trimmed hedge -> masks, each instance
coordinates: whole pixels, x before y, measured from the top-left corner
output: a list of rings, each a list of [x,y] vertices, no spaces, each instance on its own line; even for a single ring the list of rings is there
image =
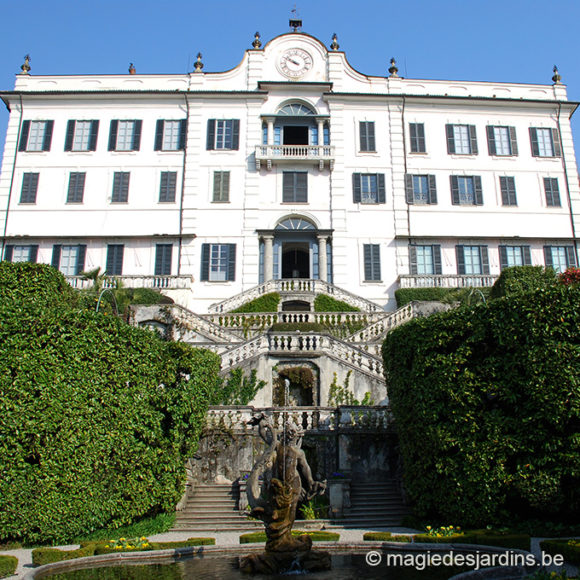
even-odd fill
[[[344,301],[338,300],[326,294],[320,294],[316,296],[314,303],[314,312],[360,312],[360,309],[351,305]]]
[[[305,332],[329,332],[328,328],[324,325],[319,323],[313,322],[293,322],[287,323],[282,322],[278,323],[274,323],[271,327],[271,331],[276,332],[298,331]]]
[[[397,303],[397,307],[399,308],[413,301],[438,301],[446,303],[450,303],[457,302],[463,305],[472,305],[481,302],[489,297],[491,292],[491,288],[485,287],[468,287],[466,288],[405,288],[396,290],[395,295]]]
[[[5,578],[14,575],[18,564],[18,560],[16,557],[8,555],[0,555],[0,578]]]
[[[495,299],[506,296],[519,294],[534,291],[543,288],[547,288],[557,283],[558,278],[556,272],[551,268],[545,268],[541,266],[517,266],[504,269],[492,287],[490,297]]]
[[[580,287],[557,285],[528,294],[520,294],[474,307],[455,310],[412,321],[392,331],[383,344],[383,354],[391,404],[398,430],[407,492],[418,516],[430,521],[452,521],[464,527],[529,518],[530,510],[537,517],[576,522],[580,514],[580,497],[577,492],[580,482],[580,332]]]
[[[280,299],[280,294],[276,292],[272,292],[259,297],[231,311],[231,313],[260,313],[277,312]]]
[[[394,535],[390,532],[366,532],[363,536],[363,541],[386,541],[407,543],[411,543],[413,540],[413,536],[409,535]]]
[[[574,539],[572,540],[544,540],[540,542],[540,548],[542,551],[552,555],[556,555],[561,554],[567,562],[576,565],[580,565],[580,539]]]
[[[129,326],[117,318],[75,308],[62,275],[46,265],[0,263],[0,453],[3,457],[0,481],[0,541],[19,540],[29,543],[63,542],[103,527],[116,528],[148,515],[172,511],[182,494],[185,477],[185,459],[194,454],[208,404],[219,386],[219,356],[181,344],[164,342],[150,331]],[[9,283],[18,278],[19,286]]]
[[[296,530],[292,530],[292,535],[294,536],[309,535],[312,539],[313,542],[330,541],[338,541],[340,538],[340,534],[332,532],[320,531]],[[239,540],[241,544],[266,542],[266,532],[253,532],[240,535]]]
[[[96,555],[124,552],[147,551],[155,550],[176,549],[194,546],[215,545],[215,538],[199,537],[201,538],[189,538],[188,540],[171,542],[150,542],[146,548],[124,549],[121,550],[112,548],[107,548],[107,543],[102,541],[95,546],[94,553]]]
[[[449,536],[443,536],[439,537],[426,534],[417,534],[413,536],[414,542],[421,543],[456,543],[473,544],[502,547],[509,549],[519,549],[529,551],[531,539],[529,535],[523,534],[515,534],[491,532],[487,530],[471,530],[461,534],[456,534]]]
[[[34,566],[40,566],[52,563],[94,555],[97,544],[90,543],[78,549],[70,550],[63,550],[56,548],[45,547],[32,550],[32,562]]]

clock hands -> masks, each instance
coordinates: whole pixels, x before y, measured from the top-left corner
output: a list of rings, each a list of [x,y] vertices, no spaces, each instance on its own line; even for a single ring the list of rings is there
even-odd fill
[[[300,66],[301,63],[296,61],[297,60],[294,60],[290,58],[288,58],[288,61],[292,63],[297,66]]]

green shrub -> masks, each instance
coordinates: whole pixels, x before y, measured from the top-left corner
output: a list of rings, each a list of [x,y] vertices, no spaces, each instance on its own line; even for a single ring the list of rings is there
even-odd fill
[[[265,294],[231,311],[233,313],[260,313],[277,312],[280,299],[280,294],[276,292]]]
[[[383,353],[392,411],[395,417],[404,467],[406,489],[418,517],[473,526],[529,517],[530,511],[540,517],[576,522],[580,514],[580,448],[578,444],[580,417],[580,332],[580,287],[555,285],[532,293],[515,295],[474,307],[459,309],[412,321],[392,331],[384,342]]]
[[[545,268],[541,266],[517,266],[504,269],[492,287],[490,297],[495,299],[496,298],[528,292],[552,286],[557,282],[557,276],[555,272],[552,268]]]
[[[363,541],[385,541],[396,542],[409,543],[413,541],[413,537],[409,535],[394,535],[390,532],[366,532],[363,536]]]
[[[287,332],[292,331],[325,333],[328,332],[327,328],[322,324],[314,322],[292,322],[288,323],[280,322],[281,323],[276,323],[271,326],[271,331],[276,332]]]
[[[176,515],[175,510],[168,513],[160,513],[154,516],[141,518],[128,525],[115,528],[102,528],[87,534],[83,534],[77,537],[72,539],[71,543],[75,543],[86,544],[92,542],[105,540],[118,539],[122,537],[137,537],[148,536],[156,534],[164,533],[171,529],[175,521]]]
[[[530,536],[523,534],[508,534],[492,533],[485,530],[471,530],[463,533],[457,533],[450,536],[434,536],[427,533],[423,534],[417,534],[413,536],[414,541],[418,543],[455,543],[472,544],[494,546],[510,549],[515,549],[530,550]]]
[[[249,376],[245,375],[242,369],[238,368],[231,371],[226,379],[211,401],[213,405],[247,405],[253,400],[256,395],[266,384],[263,380],[257,380],[257,371],[252,369]]]
[[[219,384],[219,356],[181,344],[163,342],[154,333],[125,324],[117,318],[74,308],[63,287],[64,300],[56,292],[48,302],[42,284],[36,293],[40,273],[45,273],[53,288],[55,276],[65,283],[61,274],[47,266],[35,265],[39,274],[32,277],[33,288],[26,291],[28,264],[1,264],[0,279],[20,278],[21,287],[11,294],[2,288],[0,307],[0,435],[4,469],[0,481],[0,541],[62,542],[104,527],[116,528],[155,513],[173,511],[182,493],[185,476],[185,460],[195,451],[207,406]]]
[[[340,534],[332,532],[320,531],[298,530],[292,530],[292,535],[294,536],[309,535],[312,539],[313,542],[331,541],[338,541],[340,538]],[[266,542],[266,536],[265,532],[253,532],[240,535],[239,540],[241,544]]]
[[[413,301],[437,301],[447,303],[457,302],[463,305],[472,305],[478,303],[487,299],[490,294],[491,289],[483,287],[453,288],[402,288],[395,291],[395,296],[398,309]]]
[[[544,540],[540,542],[540,549],[544,552],[553,555],[561,554],[567,562],[576,565],[580,565],[580,539],[562,540],[557,540]]]
[[[344,301],[338,300],[326,294],[318,294],[315,299],[314,304],[314,312],[360,312],[360,309],[351,305]]]
[[[8,555],[0,555],[0,578],[5,578],[14,575],[18,564],[18,560],[16,557]]]
[[[90,556],[94,555],[98,544],[90,543],[78,549],[70,550],[63,550],[56,548],[45,547],[41,548],[32,549],[32,562],[34,566],[40,566],[56,562]]]
[[[126,540],[122,543],[112,541],[108,542],[100,542],[95,546],[94,553],[96,555],[112,553],[159,550],[184,548],[186,547],[208,545],[215,545],[215,538],[199,537],[201,538],[190,538],[184,541],[166,542],[150,542],[145,538],[139,538]]]

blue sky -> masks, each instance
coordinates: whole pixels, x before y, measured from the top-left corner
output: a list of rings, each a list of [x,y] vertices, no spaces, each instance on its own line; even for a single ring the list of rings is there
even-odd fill
[[[329,44],[334,31],[352,66],[364,74],[386,75],[390,57],[396,57],[402,77],[540,83],[550,84],[553,64],[558,65],[570,99],[580,101],[580,1],[576,0],[437,0],[361,0],[354,2],[339,0],[310,0],[297,3],[298,12],[304,23],[303,30]],[[289,30],[287,22],[295,2],[284,0],[30,0],[25,1],[0,0],[0,90],[11,90],[25,54],[31,53],[32,74],[124,74],[132,61],[140,73],[184,73],[190,71],[196,54],[201,50],[206,71],[218,71],[235,67],[251,44],[255,31],[261,32],[263,42]],[[8,111],[0,106],[0,151],[3,151]],[[580,109],[574,117],[573,126],[575,138],[580,139]]]

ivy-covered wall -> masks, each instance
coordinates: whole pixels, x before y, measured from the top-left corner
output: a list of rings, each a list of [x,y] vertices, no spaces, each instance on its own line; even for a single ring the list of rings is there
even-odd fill
[[[1,263],[0,275],[0,540],[49,541],[60,542],[99,528],[126,524],[142,516],[173,509],[182,493],[185,476],[185,460],[194,453],[208,403],[219,386],[219,356],[181,344],[163,342],[154,332],[129,326],[117,318],[83,309],[60,273],[46,265]]]
[[[523,293],[491,301],[486,305],[464,308],[413,321],[396,329],[387,336],[383,349],[389,395],[397,426],[404,465],[406,490],[419,516],[466,525],[480,525],[522,517],[577,519],[580,512],[580,286],[555,285],[530,293]]]

